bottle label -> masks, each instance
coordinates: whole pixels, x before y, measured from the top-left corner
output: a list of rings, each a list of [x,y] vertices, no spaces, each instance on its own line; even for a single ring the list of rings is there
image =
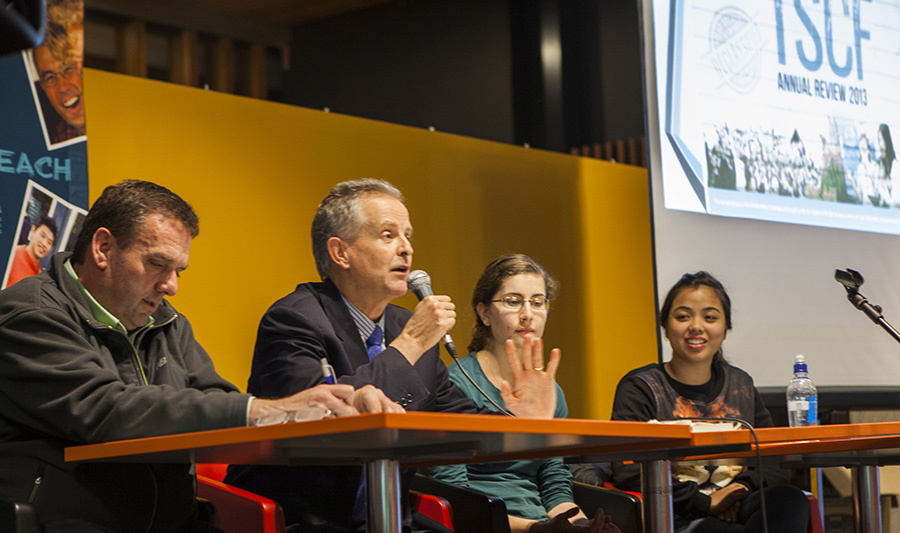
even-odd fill
[[[806,411],[810,409],[810,402],[803,400],[793,400],[788,403],[788,411]]]

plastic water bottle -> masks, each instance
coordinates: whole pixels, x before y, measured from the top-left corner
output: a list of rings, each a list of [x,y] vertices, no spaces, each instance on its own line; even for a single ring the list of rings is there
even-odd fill
[[[796,354],[793,370],[794,375],[787,389],[786,394],[789,425],[792,427],[818,425],[818,411],[817,390],[815,385],[808,377],[805,357],[801,354]]]

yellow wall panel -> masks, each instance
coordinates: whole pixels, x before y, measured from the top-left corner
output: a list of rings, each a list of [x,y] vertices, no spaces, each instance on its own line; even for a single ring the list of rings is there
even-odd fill
[[[580,193],[583,231],[584,309],[583,317],[585,330],[583,372],[587,379],[582,385],[587,394],[585,418],[609,419],[616,385],[629,370],[657,361],[657,346],[654,291],[653,286],[652,251],[649,244],[650,226],[650,213],[648,181],[645,169],[620,165],[615,167],[614,177],[603,167],[608,164],[585,158],[580,160],[583,168]]]
[[[545,334],[547,344],[564,350],[559,380],[567,392],[572,416],[608,418],[612,392],[608,381],[643,362],[653,329],[652,277],[646,173],[641,169],[229,95],[87,69],[85,79],[89,124],[88,160],[92,201],[106,186],[128,178],[152,180],[170,188],[192,203],[201,218],[201,229],[173,304],[190,319],[202,344],[211,354],[221,374],[245,389],[259,319],[273,301],[291,291],[297,283],[317,279],[310,249],[309,229],[315,208],[331,186],[340,181],[370,176],[390,180],[406,194],[414,227],[415,267],[427,270],[432,276],[435,292],[451,295],[459,308],[459,319],[452,333],[461,352],[468,343],[474,316],[469,304],[472,288],[484,265],[501,253],[520,252],[533,256],[559,278],[563,288]],[[617,273],[618,293],[603,288],[610,266]],[[397,302],[411,308],[416,302],[409,294]],[[628,232],[613,218],[622,215]]]

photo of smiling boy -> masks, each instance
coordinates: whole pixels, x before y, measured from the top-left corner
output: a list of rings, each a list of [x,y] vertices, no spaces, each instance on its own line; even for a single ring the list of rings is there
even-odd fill
[[[39,274],[42,270],[40,264],[41,260],[49,255],[52,250],[58,231],[57,223],[49,216],[39,216],[34,221],[29,231],[26,243],[18,245],[15,251],[6,286],[10,286],[23,278]]]

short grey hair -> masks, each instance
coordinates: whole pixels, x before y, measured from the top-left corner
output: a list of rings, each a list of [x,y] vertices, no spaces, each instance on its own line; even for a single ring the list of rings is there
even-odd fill
[[[328,252],[327,243],[331,237],[338,237],[342,239],[351,239],[357,235],[362,225],[359,200],[367,195],[386,195],[405,203],[405,199],[399,189],[386,181],[373,178],[364,178],[340,183],[331,188],[328,194],[319,205],[313,220],[311,232],[314,259],[318,273],[323,280],[328,278],[332,262]]]

